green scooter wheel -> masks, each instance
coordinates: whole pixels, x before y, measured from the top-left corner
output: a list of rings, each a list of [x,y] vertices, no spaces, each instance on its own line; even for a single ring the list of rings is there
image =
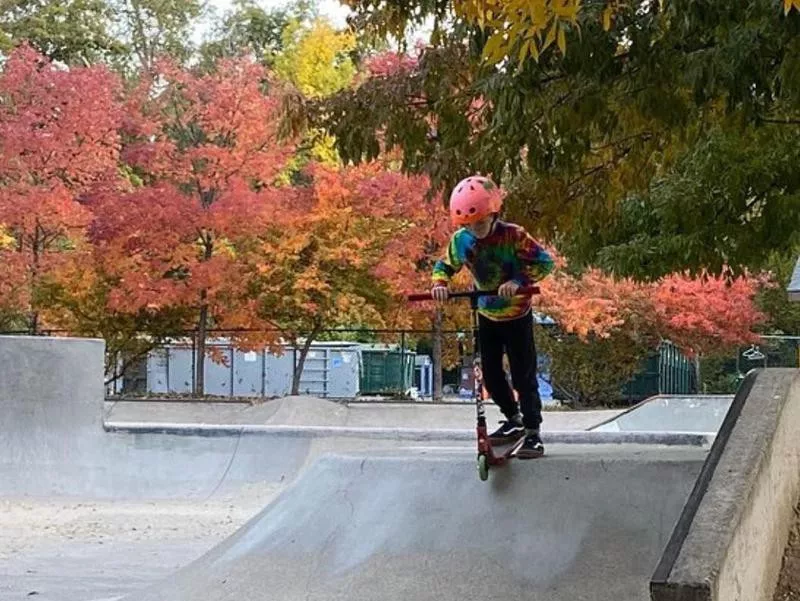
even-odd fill
[[[478,456],[477,463],[477,467],[480,479],[485,482],[488,478],[489,468],[487,455],[482,454]]]

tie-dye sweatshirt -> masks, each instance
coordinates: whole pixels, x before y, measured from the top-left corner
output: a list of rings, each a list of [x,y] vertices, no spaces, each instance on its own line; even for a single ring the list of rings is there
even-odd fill
[[[445,257],[437,261],[433,269],[432,279],[434,283],[446,284],[464,265],[472,274],[477,290],[492,290],[511,280],[522,286],[529,286],[539,281],[551,273],[554,267],[553,258],[521,226],[497,220],[490,234],[480,240],[465,228],[458,229],[451,237]],[[479,298],[479,312],[487,318],[498,321],[510,320],[524,316],[531,308],[530,297],[523,295],[511,297],[487,296]]]

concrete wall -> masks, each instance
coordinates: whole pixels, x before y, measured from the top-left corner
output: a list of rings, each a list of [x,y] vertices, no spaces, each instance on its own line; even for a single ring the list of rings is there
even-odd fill
[[[26,482],[44,482],[56,478],[66,465],[82,465],[91,459],[96,450],[95,441],[103,435],[102,425],[104,340],[17,336],[0,336],[0,479],[0,492],[27,488]]]
[[[225,359],[225,363],[218,363],[208,358],[205,362],[205,392],[210,395],[227,396],[261,397],[288,396],[291,390],[295,357],[294,348],[284,344],[283,354],[279,355],[266,351],[248,352],[237,350],[224,339],[217,339],[208,341]],[[356,343],[324,341],[313,343],[306,358],[300,384],[301,394],[334,398],[355,398],[360,390],[360,345]],[[190,347],[175,344],[149,352],[147,360],[147,392],[188,394],[192,392],[194,377],[194,350]]]
[[[721,452],[711,452],[704,468],[710,476],[704,485],[702,474],[698,486],[693,493],[651,584],[651,598],[655,601],[771,601],[781,566],[782,558],[800,489],[800,369],[765,369],[750,374],[742,387],[741,398],[734,400],[727,426],[723,424],[717,443]]]
[[[18,336],[0,336],[0,417],[3,431],[2,444],[7,445],[17,436],[25,436],[28,443],[31,437],[42,436],[45,442],[58,432],[92,431],[97,434],[102,433],[102,408],[104,393],[103,377],[104,367],[104,340]]]

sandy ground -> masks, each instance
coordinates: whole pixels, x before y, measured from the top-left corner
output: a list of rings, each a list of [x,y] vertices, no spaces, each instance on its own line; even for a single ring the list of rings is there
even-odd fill
[[[795,509],[795,523],[790,533],[788,542],[783,559],[783,563],[778,585],[774,596],[773,601],[800,601],[800,500]]]
[[[231,534],[266,505],[280,491],[278,486],[260,485],[243,491],[235,500],[200,502],[106,502],[71,500],[0,499],[0,601],[38,599],[44,601],[89,601],[113,599],[167,576],[196,558]]]

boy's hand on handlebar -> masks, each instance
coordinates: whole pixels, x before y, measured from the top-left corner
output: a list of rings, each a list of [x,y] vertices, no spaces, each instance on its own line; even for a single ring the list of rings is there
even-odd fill
[[[448,288],[443,285],[435,285],[431,290],[431,295],[433,299],[440,302],[444,302],[448,299],[449,293]]]
[[[520,287],[516,282],[511,281],[507,281],[498,288],[498,295],[502,297],[511,297],[516,294]]]

